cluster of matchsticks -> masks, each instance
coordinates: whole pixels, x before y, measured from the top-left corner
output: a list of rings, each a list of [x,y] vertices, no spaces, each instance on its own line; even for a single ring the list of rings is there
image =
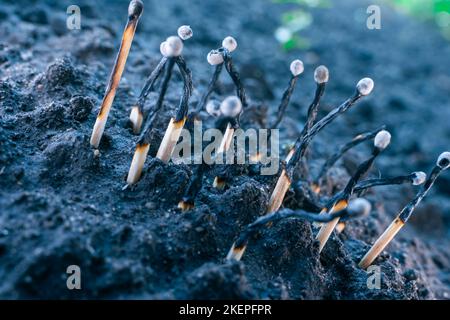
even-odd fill
[[[345,226],[345,221],[368,215],[371,211],[371,205],[367,200],[353,196],[359,196],[364,190],[376,186],[408,183],[423,186],[411,202],[404,207],[359,263],[360,268],[367,269],[410,218],[414,210],[428,192],[442,171],[450,168],[450,152],[444,152],[439,157],[429,176],[422,172],[415,172],[403,176],[362,180],[369,170],[380,153],[390,144],[391,134],[382,127],[359,135],[343,146],[327,160],[315,179],[302,181],[308,190],[304,192],[304,196],[321,208],[320,213],[301,210],[280,209],[286,194],[290,187],[295,170],[305,171],[304,156],[312,139],[326,126],[357,103],[362,98],[370,94],[374,86],[372,79],[364,78],[357,83],[355,91],[347,100],[316,122],[319,104],[329,78],[328,68],[320,66],[315,69],[314,78],[317,85],[314,98],[308,109],[307,120],[303,129],[282,165],[277,182],[270,197],[266,213],[244,229],[232,246],[225,260],[241,260],[250,238],[261,229],[285,218],[298,218],[310,221],[320,228],[316,237],[321,252],[334,230],[341,232]],[[190,26],[181,26],[178,30],[178,36],[171,36],[161,43],[160,50],[162,58],[147,80],[135,104],[131,109],[130,120],[134,133],[139,135],[127,179],[127,186],[137,183],[140,178],[149,149],[154,120],[162,108],[164,99],[174,66],[177,66],[184,84],[183,91],[176,114],[170,121],[156,156],[165,163],[169,162],[182,130],[187,120],[196,119],[200,111],[205,109],[211,116],[222,116],[228,120],[228,125],[216,156],[220,156],[229,149],[234,137],[235,130],[239,127],[239,117],[246,109],[248,104],[245,91],[233,62],[231,54],[237,47],[237,41],[232,37],[225,37],[220,48],[210,51],[207,57],[208,63],[216,68],[206,91],[193,111],[189,113],[189,102],[193,89],[191,73],[182,55],[185,40],[193,36]],[[90,142],[98,154],[98,148],[105,126],[125,65],[139,19],[143,11],[143,3],[139,0],[132,0],[129,5],[128,14],[129,18],[123,36],[121,45],[92,134]],[[361,163],[345,187],[323,205],[308,195],[319,195],[322,181],[329,168],[333,166],[343,154],[353,147],[371,139],[374,139],[372,155]],[[283,118],[299,77],[303,72],[303,63],[298,59],[290,64],[291,78],[280,102],[276,119],[270,128],[277,128]],[[184,195],[178,206],[183,212],[194,208],[195,197],[202,187],[203,175],[206,166],[202,164],[197,166]],[[227,97],[220,105],[209,100],[224,66],[236,89],[236,96]],[[158,98],[154,106],[144,120],[144,107],[148,94],[153,90],[157,81],[162,75]],[[214,187],[223,188],[226,184],[227,180],[219,176],[214,179]],[[145,126],[141,129],[145,119]]]

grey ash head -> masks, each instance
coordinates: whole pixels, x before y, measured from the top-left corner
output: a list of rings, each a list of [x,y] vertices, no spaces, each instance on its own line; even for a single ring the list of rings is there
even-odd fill
[[[439,157],[437,161],[437,165],[441,170],[445,170],[449,168],[450,166],[450,152],[443,152]]]
[[[242,104],[239,98],[235,96],[231,96],[229,97],[228,97],[221,103],[220,108],[221,113],[226,117],[233,118],[237,117],[241,112],[242,110]]]
[[[328,68],[322,65],[318,67],[317,67],[314,72],[314,79],[317,84],[327,83],[329,79],[329,73]]]
[[[412,182],[415,186],[423,184],[426,180],[427,176],[426,173],[422,172],[423,171],[419,171],[417,172],[413,172],[412,175]]]
[[[129,5],[128,10],[128,15],[130,19],[135,19],[140,17],[143,11],[144,7],[144,5],[142,1],[140,0],[132,0]]]
[[[369,215],[371,211],[372,207],[369,201],[363,198],[357,198],[355,199],[350,201],[348,206],[346,210],[346,214],[345,218],[347,219],[351,219],[364,217]]]
[[[375,137],[374,142],[374,146],[380,150],[384,150],[390,143],[391,139],[391,134],[387,131],[385,130],[381,130]]]
[[[374,81],[370,78],[362,78],[357,84],[357,90],[360,95],[365,96],[369,95],[372,91],[374,87]]]

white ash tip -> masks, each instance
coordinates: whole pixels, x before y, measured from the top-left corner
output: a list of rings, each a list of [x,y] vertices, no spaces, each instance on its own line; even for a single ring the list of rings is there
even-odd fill
[[[100,157],[100,151],[97,149],[95,149],[93,153],[95,158],[96,158]]]
[[[219,117],[221,114],[219,101],[215,100],[211,100],[207,103],[205,108],[208,114],[214,117]]]
[[[375,137],[374,142],[374,146],[382,150],[384,150],[390,143],[391,139],[391,135],[388,131],[384,130],[381,130]]]
[[[176,36],[172,36],[168,38],[167,37],[166,41],[162,42],[160,46],[160,51],[163,56],[168,57],[176,57],[181,55],[184,46],[182,40],[178,37]]]
[[[178,35],[182,40],[186,40],[192,37],[193,36],[193,32],[190,26],[186,25],[182,25],[184,26],[180,26],[177,31]]]
[[[369,95],[372,91],[374,87],[374,81],[370,78],[362,78],[357,84],[357,89],[360,94],[364,96],[365,96]]]
[[[233,37],[229,36],[227,36],[222,42],[222,46],[228,50],[229,52],[233,52],[237,47],[237,42]]]
[[[292,61],[290,65],[290,70],[293,76],[297,76],[304,72],[304,65],[302,61],[297,59],[293,61]]]
[[[443,152],[439,157],[437,161],[437,166],[439,166],[442,170],[446,170],[447,169],[450,167],[450,152]]]
[[[372,208],[371,203],[367,200],[363,198],[357,198],[351,201],[350,201],[347,209],[349,213],[352,217],[361,217],[366,216],[370,214]]]
[[[220,110],[221,112],[224,116],[233,118],[240,114],[242,110],[242,104],[239,98],[235,96],[231,96],[229,97],[228,97],[222,102],[220,106]]]
[[[207,56],[207,60],[210,65],[218,65],[224,62],[223,56],[218,51],[214,50],[213,50],[209,52]]]
[[[132,16],[136,17],[140,16],[142,14],[144,6],[143,2],[139,0],[132,0],[129,5],[128,10],[128,14],[131,18]]]
[[[413,174],[414,176],[412,180],[413,185],[415,185],[415,186],[423,184],[426,180],[427,176],[425,172],[420,171],[418,172],[414,172]]]
[[[314,79],[316,83],[320,84],[325,83],[327,83],[329,79],[329,71],[327,67],[322,65],[315,69],[314,75]]]

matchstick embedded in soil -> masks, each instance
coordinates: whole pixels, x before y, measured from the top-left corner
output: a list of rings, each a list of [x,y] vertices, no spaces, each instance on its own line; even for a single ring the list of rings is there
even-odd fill
[[[119,85],[126,63],[135,33],[139,19],[143,11],[143,3],[139,0],[134,0],[130,2],[128,10],[128,21],[123,33],[121,45],[112,71],[102,104],[97,117],[90,140],[90,144],[95,148],[98,148],[103,134],[109,113],[115,97],[116,91]]]
[[[184,212],[194,208],[195,204],[195,199],[198,193],[201,189],[203,180],[204,172],[207,166],[204,162],[203,164],[198,165],[191,179],[182,199],[178,204],[178,208],[179,208]]]
[[[220,108],[221,114],[230,120],[225,131],[223,138],[219,147],[216,154],[216,157],[223,157],[224,155],[229,149],[233,140],[235,128],[236,130],[239,126],[239,123],[237,119],[242,111],[242,104],[239,98],[235,96],[228,97],[221,103]],[[215,177],[213,184],[214,188],[223,189],[227,182],[219,177]]]
[[[427,194],[434,184],[436,180],[442,172],[450,167],[450,152],[444,152],[439,157],[436,164],[422,188],[411,202],[407,204],[377,240],[371,248],[365,255],[359,263],[359,267],[363,269],[367,269],[379,255],[393,239],[400,230],[410,218],[416,208]]]
[[[161,72],[160,64],[165,64],[169,58],[178,67],[184,83],[183,94],[180,100],[180,104],[175,117],[171,119],[161,144],[158,151],[157,157],[165,162],[169,161],[182,129],[186,120],[189,100],[192,93],[192,75],[181,55],[183,47],[183,43],[179,37],[171,36],[159,46],[164,57],[158,66],[149,78],[144,90],[148,89]],[[155,110],[153,110],[153,116],[149,116],[144,130],[138,140],[132,162],[129,171],[127,179],[127,184],[133,184],[137,182],[141,176],[143,167],[149,150],[152,125],[155,115],[161,108],[170,77],[171,70],[170,69],[172,62],[170,62],[168,72],[163,82],[160,95]]]
[[[362,198],[358,198],[351,201],[347,208],[328,214],[320,214],[308,212],[301,210],[295,210],[285,209],[260,217],[254,222],[248,225],[240,234],[238,238],[231,248],[227,255],[226,260],[241,260],[247,246],[248,242],[252,235],[253,235],[266,226],[278,221],[289,218],[297,218],[313,222],[326,223],[337,218],[341,218],[346,220],[358,218],[369,215],[371,208],[371,204],[366,200]]]
[[[355,173],[351,178],[342,192],[338,193],[325,207],[321,214],[328,213],[330,214],[345,209],[348,203],[349,199],[352,195],[356,186],[359,181],[370,169],[373,163],[380,153],[390,144],[391,136],[389,132],[383,130],[376,135],[374,141],[374,148],[371,157],[360,165]],[[332,233],[339,221],[339,218],[335,218],[330,222],[322,226],[316,237],[320,244],[319,247],[319,252],[321,252]]]
[[[381,127],[369,132],[362,133],[353,138],[351,141],[341,146],[338,151],[331,156],[326,160],[318,174],[314,180],[312,184],[312,190],[316,193],[320,193],[320,186],[323,178],[331,167],[348,151],[353,148],[364,142],[373,138],[381,131],[385,129],[385,125],[381,126]]]

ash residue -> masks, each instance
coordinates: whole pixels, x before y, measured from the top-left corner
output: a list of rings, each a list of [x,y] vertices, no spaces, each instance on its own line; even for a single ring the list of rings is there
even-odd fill
[[[448,231],[450,227],[449,175],[445,174],[411,221],[376,262],[382,273],[381,289],[368,289],[368,275],[357,267],[358,261],[396,213],[416,192],[412,187],[392,187],[375,189],[366,193],[374,208],[367,219],[350,222],[342,234],[334,234],[320,256],[314,237],[317,231],[310,223],[294,220],[279,222],[252,238],[242,263],[225,263],[224,258],[240,230],[265,212],[275,177],[260,177],[258,166],[242,166],[225,170],[229,182],[225,190],[215,190],[211,185],[218,168],[208,168],[194,210],[182,214],[177,207],[192,174],[193,166],[166,164],[149,157],[141,181],[134,187],[122,190],[136,141],[128,122],[128,115],[144,80],[160,58],[159,44],[181,24],[190,23],[196,35],[185,43],[185,59],[193,72],[195,88],[190,107],[198,102],[213,72],[204,57],[228,35],[234,35],[240,45],[233,55],[236,66],[240,71],[251,103],[240,124],[245,128],[265,127],[273,121],[278,101],[289,79],[289,62],[297,57],[304,61],[305,69],[280,130],[283,144],[292,143],[301,129],[314,91],[313,69],[321,63],[330,68],[330,82],[319,112],[320,117],[352,93],[355,83],[364,76],[372,76],[377,84],[373,96],[334,123],[315,140],[308,155],[311,174],[316,174],[326,157],[356,134],[386,124],[393,137],[392,145],[378,160],[372,175],[392,176],[418,170],[428,171],[438,154],[448,147],[450,108],[449,45],[434,31],[383,6],[386,19],[381,31],[370,31],[353,19],[370,4],[359,1],[333,2],[333,9],[313,9],[314,24],[305,34],[313,44],[309,50],[283,53],[273,36],[282,12],[292,7],[260,1],[247,1],[244,9],[240,1],[191,1],[188,7],[182,1],[159,2],[148,0],[108,122],[98,156],[89,146],[89,137],[125,23],[127,3],[97,2],[102,12],[89,1],[79,1],[83,15],[82,30],[70,31],[65,28],[67,1],[33,1],[4,1],[0,6],[0,215],[0,298],[72,298],[253,299],[419,299],[448,298],[450,294],[450,258]],[[350,152],[326,177],[319,203],[323,203],[343,185],[358,163],[368,155],[369,148],[367,144]],[[176,73],[169,88],[163,114],[156,120],[150,155],[154,155],[170,116],[177,106],[181,89],[181,78]],[[307,208],[317,211],[316,203],[306,203],[301,185],[293,184],[283,205],[293,208]],[[66,268],[74,263],[82,269],[82,291],[68,291]],[[212,98],[220,100],[234,92],[230,80],[224,75]],[[207,128],[216,122],[202,113]],[[156,95],[150,95],[146,111],[155,103]]]

